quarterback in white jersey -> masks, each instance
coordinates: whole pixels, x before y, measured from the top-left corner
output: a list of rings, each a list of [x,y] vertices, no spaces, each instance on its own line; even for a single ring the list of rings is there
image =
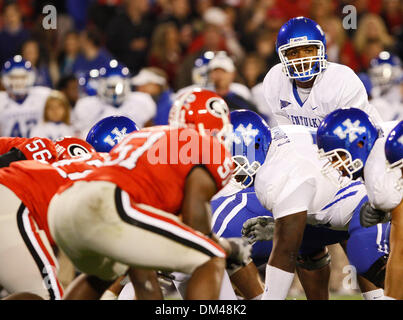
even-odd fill
[[[368,102],[367,94],[364,86],[356,74],[349,67],[334,63],[329,63],[326,59],[326,42],[324,33],[319,25],[312,20],[304,17],[298,17],[290,20],[282,26],[277,36],[276,49],[281,62],[270,69],[263,82],[264,95],[271,113],[278,125],[287,124],[301,125],[316,128],[327,114],[335,109],[348,106],[362,109],[369,113],[377,122],[381,120],[379,114]]]
[[[1,136],[19,137],[30,137],[30,131],[35,125],[41,121],[46,100],[51,90],[47,87],[33,86],[35,76],[30,64],[28,61],[23,60],[21,56],[18,55],[5,62],[2,72],[2,80],[7,92],[0,92],[0,132]]]

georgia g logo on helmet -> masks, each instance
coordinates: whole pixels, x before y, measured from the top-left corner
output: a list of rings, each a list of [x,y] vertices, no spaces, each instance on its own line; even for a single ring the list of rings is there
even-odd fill
[[[67,149],[67,151],[70,156],[71,157],[80,156],[84,154],[90,153],[90,151],[83,146],[78,144],[70,144]]]
[[[61,160],[68,159],[90,153],[96,152],[92,145],[85,141],[79,138],[66,136],[67,137],[62,137],[54,141],[55,147],[58,154],[58,159]]]
[[[206,107],[207,111],[217,118],[221,118],[229,115],[229,110],[227,106],[222,98],[212,97],[213,98],[209,98],[206,102]]]

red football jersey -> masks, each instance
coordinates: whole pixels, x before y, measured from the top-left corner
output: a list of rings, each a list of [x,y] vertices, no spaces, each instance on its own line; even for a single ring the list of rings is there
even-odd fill
[[[36,161],[51,163],[57,161],[58,156],[55,147],[54,143],[49,139],[45,138],[40,138],[36,137],[32,138],[8,137],[0,137],[0,154],[6,153],[14,147],[20,150],[25,156],[27,160],[38,160]]]
[[[180,211],[183,199],[186,179],[192,169],[198,166],[202,166],[206,168],[213,178],[217,187],[217,191],[227,184],[232,174],[233,166],[230,154],[218,140],[210,136],[201,136],[196,130],[188,128],[173,129],[166,126],[157,126],[143,129],[132,133],[127,136],[109,152],[110,158],[104,161],[103,166],[93,171],[83,180],[99,180],[113,182],[130,195],[133,202],[145,204],[178,215]]]
[[[51,165],[30,160],[14,162],[8,167],[0,168],[0,183],[14,192],[21,200],[31,213],[39,228],[45,231],[52,244],[54,243],[49,231],[47,220],[47,211],[50,200],[60,187],[67,182],[81,178],[87,174],[96,167],[102,165],[103,157],[96,153],[84,155],[76,158],[56,162]],[[1,201],[8,201],[4,199]]]

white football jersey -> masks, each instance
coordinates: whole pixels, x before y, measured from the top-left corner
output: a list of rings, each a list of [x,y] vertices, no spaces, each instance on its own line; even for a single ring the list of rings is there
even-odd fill
[[[42,121],[44,114],[44,109],[46,101],[51,89],[46,87],[35,86],[30,88],[26,99],[20,104],[11,99],[6,93],[0,96],[0,132],[1,136],[18,137],[29,137],[32,128]]]
[[[403,120],[403,105],[401,102],[395,101],[388,101],[384,98],[382,97],[378,97],[371,100],[370,99],[370,104],[377,110],[379,114],[381,114],[384,121],[388,121]]]
[[[74,136],[75,134],[73,127],[64,123],[46,122],[42,122],[37,125],[32,129],[30,133],[30,137],[43,137],[47,138],[51,140],[54,140],[61,137],[70,136]]]
[[[387,169],[386,165],[385,146],[386,139],[391,130],[397,125],[398,121],[391,122],[387,122],[380,124],[383,131],[383,136],[377,139],[367,159],[364,169],[364,178],[369,200],[372,206],[380,210],[387,212],[393,209],[401,202],[403,194],[402,191],[398,191],[395,187],[401,175],[401,171],[398,167],[392,170]]]
[[[92,126],[102,119],[106,117],[114,115],[125,116],[134,121],[139,128],[144,127],[145,123],[153,118],[156,113],[156,104],[149,94],[141,92],[131,92],[126,98],[122,104],[117,108],[104,102],[104,101],[97,96],[89,96],[79,99],[74,109],[73,113],[74,125],[79,132],[81,137],[85,139],[85,138]]]
[[[267,119],[267,122],[270,128],[276,126],[277,126],[277,122],[274,117],[270,108],[269,107],[264,95],[264,93],[263,82],[256,84],[255,86],[251,88],[252,100],[256,106],[259,113],[265,115]]]
[[[315,225],[320,224],[335,229],[346,230],[354,210],[366,193],[362,183],[356,182],[345,188],[341,189],[320,171],[328,160],[320,160],[315,142],[316,136],[316,131],[302,126],[289,125],[277,127],[271,130],[273,139],[264,163],[257,173],[255,180],[255,190],[257,197],[263,206],[272,212],[275,219],[300,212],[307,211],[308,216],[307,223]],[[334,170],[335,178],[339,177],[338,171]]]
[[[382,122],[381,118],[377,111],[368,102],[368,98],[364,85],[351,68],[340,64],[329,62],[327,68],[317,76],[309,94],[305,92],[306,96],[306,100],[304,101],[303,95],[297,91],[306,90],[298,88],[293,80],[288,78],[282,71],[282,64],[280,63],[272,67],[267,74],[263,82],[264,95],[273,115],[278,125],[290,124],[308,126],[306,127],[317,128],[325,116],[336,109],[346,107],[353,107],[361,109],[368,113],[373,119],[375,123]]]

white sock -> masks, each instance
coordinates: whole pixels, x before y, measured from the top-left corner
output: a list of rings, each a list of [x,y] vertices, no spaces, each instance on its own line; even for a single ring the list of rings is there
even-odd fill
[[[261,294],[251,299],[252,300],[261,300],[262,299],[262,295],[264,294]]]
[[[237,300],[237,297],[231,283],[231,281],[227,272],[228,271],[225,271],[223,276],[221,288],[220,289],[219,300]],[[184,299],[186,290],[187,289],[187,285],[190,278],[190,275],[185,274],[177,272],[174,272],[173,275],[175,276],[175,280],[173,280],[173,283],[183,299]]]
[[[134,300],[135,298],[135,293],[133,285],[131,282],[128,282],[123,288],[118,297],[118,300]]]
[[[266,267],[265,286],[265,290],[262,296],[262,300],[285,300],[285,299],[292,284],[294,276],[294,273],[287,272],[285,271],[267,264]]]
[[[378,289],[374,290],[362,293],[364,300],[382,300],[384,296],[384,292],[383,289]]]

